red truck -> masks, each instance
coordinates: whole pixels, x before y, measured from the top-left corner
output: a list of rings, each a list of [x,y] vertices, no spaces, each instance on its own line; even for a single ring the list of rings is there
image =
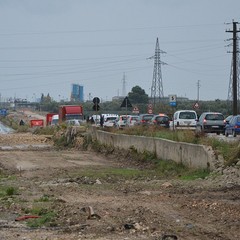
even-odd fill
[[[42,119],[34,119],[30,120],[30,126],[33,127],[43,127],[44,125],[44,120]]]
[[[83,120],[83,107],[80,105],[64,105],[59,107],[59,123],[65,122],[67,120],[74,119]]]
[[[46,126],[51,125],[51,123],[53,115],[56,115],[56,113],[47,113],[46,116]]]

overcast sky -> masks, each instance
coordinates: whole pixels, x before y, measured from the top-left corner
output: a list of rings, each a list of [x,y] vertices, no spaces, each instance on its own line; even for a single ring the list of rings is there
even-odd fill
[[[0,92],[2,100],[9,97],[26,98],[30,101],[48,93],[56,100],[70,98],[71,84],[76,83],[84,86],[84,99],[87,100],[96,96],[104,100],[110,100],[114,96],[121,96],[123,92],[123,78],[124,72],[126,77],[126,92],[131,91],[132,87],[137,85],[144,89],[148,95],[152,95],[150,91],[152,85],[154,61],[148,58],[154,55],[157,37],[159,39],[160,49],[167,53],[161,55],[161,60],[167,64],[161,66],[164,97],[173,94],[191,99],[197,99],[197,81],[200,80],[199,96],[201,100],[227,99],[231,69],[232,47],[226,47],[233,42],[225,40],[232,38],[232,34],[224,31],[232,28],[232,20],[239,21],[240,15],[240,0],[112,0],[0,0]]]

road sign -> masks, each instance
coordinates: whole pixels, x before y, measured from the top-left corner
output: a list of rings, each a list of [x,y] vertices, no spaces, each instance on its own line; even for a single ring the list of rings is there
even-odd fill
[[[99,104],[100,103],[100,99],[98,97],[94,97],[93,100],[94,105],[95,104]]]
[[[177,96],[175,95],[169,95],[169,102],[170,106],[176,107],[174,106],[178,105],[176,103]]]
[[[169,102],[176,102],[176,100],[177,96],[175,95],[169,95]]]
[[[132,105],[129,100],[128,97],[125,97],[120,107],[132,107]]]
[[[98,104],[94,104],[93,107],[94,112],[95,111],[99,111],[100,107]]]
[[[195,102],[195,104],[193,106],[194,109],[199,109],[200,107],[198,102]]]
[[[177,103],[175,102],[170,102],[169,104],[171,105],[169,106],[176,107]]]
[[[148,109],[152,109],[153,108],[152,104],[148,104]]]
[[[153,110],[152,109],[148,109],[148,114],[152,114],[153,112]]]
[[[153,109],[151,108],[153,108],[152,104],[148,104],[147,109],[148,114],[152,114],[153,113]]]
[[[93,110],[95,111],[99,111],[100,107],[98,104],[100,103],[100,99],[98,97],[94,97],[93,100],[94,105],[93,106]]]
[[[139,112],[139,110],[137,106],[136,105],[133,109],[132,113],[138,114]]]

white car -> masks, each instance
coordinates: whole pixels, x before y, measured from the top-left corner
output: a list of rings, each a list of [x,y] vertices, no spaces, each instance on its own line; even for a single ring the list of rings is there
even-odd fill
[[[71,120],[66,120],[66,124],[68,125],[75,126],[80,126],[81,124],[81,120],[77,119],[69,119]]]
[[[196,111],[192,110],[179,110],[174,113],[173,120],[173,128],[176,129],[192,129],[192,130],[196,129],[196,124],[198,119]]]
[[[104,119],[103,127],[112,127],[116,126],[116,123],[119,118],[120,117],[116,114],[103,114],[101,115],[105,118]]]
[[[129,115],[127,118],[126,125],[127,127],[131,127],[137,125],[138,119],[139,119],[138,115]]]
[[[120,115],[118,120],[116,122],[116,127],[118,128],[122,128],[126,126],[127,120],[127,119],[129,115]]]

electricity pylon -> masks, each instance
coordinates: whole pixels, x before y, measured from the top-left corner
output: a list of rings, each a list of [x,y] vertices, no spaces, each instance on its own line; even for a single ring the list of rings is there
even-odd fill
[[[158,38],[157,38],[155,50],[155,55],[150,59],[154,58],[154,64],[153,75],[151,91],[151,101],[154,107],[156,102],[157,103],[161,101],[161,98],[162,100],[164,96],[163,89],[163,85],[162,78],[161,65],[165,64],[167,63],[162,62],[160,56],[161,53],[166,53],[159,49],[159,43]]]
[[[122,82],[122,96],[126,96],[126,76],[124,72]]]

